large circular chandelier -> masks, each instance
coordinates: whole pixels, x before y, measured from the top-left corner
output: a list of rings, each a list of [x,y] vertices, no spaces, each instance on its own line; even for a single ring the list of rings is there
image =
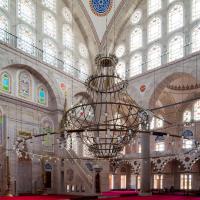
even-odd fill
[[[144,110],[136,104],[136,102],[128,95],[127,90],[128,82],[120,78],[120,77],[116,72],[115,68],[118,62],[117,56],[112,55],[106,56],[102,55],[98,55],[95,60],[97,67],[96,73],[95,73],[88,78],[86,82],[88,100],[77,103],[65,113],[65,133],[68,134],[75,132],[79,135],[83,142],[88,147],[89,151],[93,153],[96,158],[111,158],[115,157],[123,150],[124,146],[128,144],[136,134],[144,123],[145,121],[144,114]]]

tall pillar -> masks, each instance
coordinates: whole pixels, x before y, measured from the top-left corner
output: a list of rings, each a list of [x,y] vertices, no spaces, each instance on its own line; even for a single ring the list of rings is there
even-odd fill
[[[141,177],[141,194],[143,195],[147,195],[151,193],[151,170],[150,153],[150,138],[149,134],[145,133],[143,133],[142,136],[142,160]]]

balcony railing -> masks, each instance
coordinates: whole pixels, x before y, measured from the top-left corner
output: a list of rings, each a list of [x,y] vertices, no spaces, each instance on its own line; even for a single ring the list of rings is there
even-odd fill
[[[67,74],[73,76],[77,77],[79,80],[84,81],[88,76],[89,75],[81,71],[73,66],[66,63],[62,60],[57,58],[58,57],[53,56],[39,48],[28,42],[2,29],[0,29],[0,42],[1,44],[5,44],[18,49],[22,51],[32,57],[36,59],[61,70]]]

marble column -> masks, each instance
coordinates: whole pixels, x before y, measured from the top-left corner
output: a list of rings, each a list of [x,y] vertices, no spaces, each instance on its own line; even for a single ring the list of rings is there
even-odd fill
[[[150,194],[151,192],[151,170],[150,153],[150,138],[149,134],[145,133],[143,133],[142,136],[142,160],[141,177],[141,194],[145,195],[146,194]]]

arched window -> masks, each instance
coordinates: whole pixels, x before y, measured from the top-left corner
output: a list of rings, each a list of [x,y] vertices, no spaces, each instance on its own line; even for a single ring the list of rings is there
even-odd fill
[[[183,45],[183,37],[179,35],[174,36],[171,40],[170,40],[168,49],[169,53],[168,58],[169,62],[170,62],[183,57],[184,52]]]
[[[192,116],[191,111],[187,110],[183,113],[183,122],[191,122]]]
[[[175,1],[177,0],[169,0],[169,4]]]
[[[161,0],[148,0],[148,14],[150,15],[161,9],[162,5],[161,4]]]
[[[42,0],[42,4],[46,7],[54,12],[56,12],[56,0]]]
[[[153,130],[155,127],[155,117],[153,117],[150,123],[150,130]]]
[[[148,60],[147,69],[150,70],[158,67],[161,66],[161,49],[159,45],[155,45],[151,47],[148,52]]]
[[[136,24],[139,23],[140,19],[141,21],[142,15],[142,11],[140,10],[136,10],[131,17],[131,20],[132,24]]]
[[[22,96],[20,97],[31,99],[32,97],[32,83],[30,75],[26,72],[24,71],[20,73],[19,76],[19,96]]]
[[[88,72],[88,66],[85,60],[81,59],[79,61],[79,68],[80,72],[79,77],[82,81],[83,80],[87,79],[88,75],[89,70]]]
[[[74,45],[74,40],[72,30],[70,26],[71,25],[65,24],[63,26],[63,43],[64,47],[71,49],[73,49]]]
[[[196,103],[194,105],[194,119],[195,121],[199,121],[200,119],[200,100],[196,101]]]
[[[156,120],[155,127],[158,128],[162,128],[164,124],[164,122],[162,118],[163,117],[158,117],[160,118],[156,118]]]
[[[185,149],[191,149],[193,145],[193,140],[185,138],[183,138],[182,148]]]
[[[17,46],[18,48],[31,55],[35,55],[35,46],[36,38],[34,33],[30,27],[26,25],[22,24],[20,24],[19,26],[18,24],[17,31],[17,37],[18,35]]]
[[[116,72],[119,76],[121,78],[124,80],[126,76],[126,66],[124,62],[122,61],[118,62],[118,63],[116,67]]]
[[[139,53],[135,54],[132,56],[132,57],[130,61],[130,75],[129,73],[130,77],[143,73],[142,72],[142,55]]]
[[[130,43],[130,51],[134,51],[135,50],[142,47],[142,32],[141,28],[137,27],[134,29],[133,30],[131,34]]]
[[[70,8],[64,7],[63,9],[63,13],[64,19],[67,21],[65,22],[71,23],[72,21],[72,15],[70,10],[68,9]]]
[[[0,0],[0,7],[6,10],[8,10],[8,0]]]
[[[79,146],[78,142],[78,138],[75,132],[74,134],[73,132],[72,137],[72,147],[73,151],[77,154],[79,153],[78,151],[79,149],[79,148],[78,144]]]
[[[192,37],[191,35],[192,39],[191,38],[192,41],[192,47],[191,51],[194,52],[199,51],[200,49],[200,24],[197,25],[199,26],[196,26],[192,31],[192,35],[191,33]]]
[[[33,26],[35,26],[35,6],[32,0],[18,0],[18,16],[23,20]]]
[[[122,57],[124,55],[125,51],[125,46],[123,45],[119,45],[116,50],[115,53],[118,58]]]
[[[45,88],[41,86],[38,88],[38,103],[43,105],[47,105],[47,93]]]
[[[65,50],[64,53],[63,57],[64,63],[64,71],[72,75],[74,71],[74,67],[73,69],[74,63],[73,56],[71,51],[69,50]]]
[[[89,150],[88,146],[83,143],[83,157],[92,157],[91,152]]]
[[[7,72],[3,72],[1,75],[1,90],[5,92],[11,92],[11,81],[10,76]]]
[[[160,142],[159,140],[155,142],[155,151],[159,152],[163,152],[165,149],[165,142],[161,140]]]
[[[42,128],[41,133],[46,134],[48,134],[43,137],[43,141],[44,151],[48,152],[52,152],[54,148],[53,147],[53,143],[54,139],[53,135],[49,134],[52,133],[54,129],[53,122],[47,118],[43,118],[45,119],[42,119],[41,128],[41,130]]]
[[[164,122],[161,115],[161,118],[159,115],[159,118],[155,117],[153,117],[150,123],[150,130],[162,128],[164,124]]]
[[[183,25],[183,6],[181,4],[177,4],[175,5],[169,10],[168,17],[168,31],[171,32],[177,29],[182,27]]]
[[[7,39],[8,24],[8,19],[6,15],[0,10],[0,40],[7,42],[7,41],[8,37]]]
[[[43,61],[51,65],[56,66],[57,66],[57,48],[55,44],[52,40],[48,39],[44,39],[43,42]]]
[[[199,19],[200,17],[200,0],[192,0],[192,19],[193,21]]]
[[[79,45],[79,51],[80,55],[84,58],[88,58],[88,50],[85,44],[81,43]]]
[[[151,42],[161,37],[162,33],[161,32],[161,19],[159,17],[155,17],[151,19],[148,25],[148,42]]]
[[[46,11],[44,11],[43,16],[43,32],[49,36],[55,39],[56,39],[56,33],[57,31],[56,26],[56,22],[55,18],[50,12]]]

